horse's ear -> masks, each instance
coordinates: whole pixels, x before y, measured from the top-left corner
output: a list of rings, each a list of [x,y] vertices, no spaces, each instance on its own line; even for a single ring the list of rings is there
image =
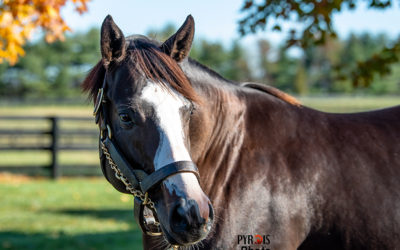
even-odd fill
[[[125,56],[125,38],[122,32],[119,28],[114,22],[111,16],[109,14],[104,20],[101,29],[101,49],[102,59],[105,66],[109,64],[114,61],[116,62],[122,60]]]
[[[184,23],[179,29],[176,33],[166,40],[161,46],[161,50],[175,60],[179,62],[186,58],[189,54],[191,47],[194,35],[194,19],[190,14],[186,19]]]

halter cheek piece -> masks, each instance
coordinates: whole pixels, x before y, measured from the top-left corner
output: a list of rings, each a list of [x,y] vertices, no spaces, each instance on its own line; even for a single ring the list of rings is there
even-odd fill
[[[147,192],[172,175],[184,172],[189,172],[195,174],[199,181],[199,174],[196,165],[190,161],[182,161],[174,162],[165,166],[150,174],[140,169],[132,167],[113,142],[112,133],[111,129],[107,121],[108,115],[108,111],[107,102],[105,97],[107,72],[104,78],[103,84],[97,95],[93,114],[95,117],[96,124],[99,124],[100,131],[99,146],[101,167],[104,175],[109,182],[115,186],[119,186],[122,182],[127,190],[134,195],[134,213],[135,219],[145,234],[153,236],[158,236],[162,235],[161,227],[158,221],[157,214],[154,204]],[[107,166],[115,172],[115,178],[109,178],[107,171]]]

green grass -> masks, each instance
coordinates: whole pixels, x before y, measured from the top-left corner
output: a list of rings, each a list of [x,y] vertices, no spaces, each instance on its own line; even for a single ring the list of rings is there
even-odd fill
[[[38,166],[41,165],[49,165],[51,161],[51,157],[50,152],[41,151],[37,152],[33,152],[29,151],[26,152],[22,151],[0,151],[0,159],[2,159],[0,166],[14,166],[29,165],[33,164]],[[92,165],[99,164],[98,152],[92,151],[61,151],[59,157],[60,165]]]
[[[14,176],[0,178],[0,249],[134,249],[141,249],[141,233],[133,219],[132,204],[132,196],[118,193],[104,178],[82,178],[62,179],[58,181],[53,181],[41,179],[32,179],[28,180]]]
[[[300,97],[299,99],[303,105],[311,107],[322,111],[329,112],[347,113],[348,112],[359,112],[383,108],[398,105],[400,105],[400,97],[392,96],[381,96],[377,97],[359,96],[344,96],[332,97],[329,96],[325,97]]]
[[[55,115],[66,116],[74,116],[91,117],[93,109],[91,104],[86,105],[45,105],[47,106],[41,105],[4,105],[0,111],[0,115],[21,115],[42,116],[51,116]]]

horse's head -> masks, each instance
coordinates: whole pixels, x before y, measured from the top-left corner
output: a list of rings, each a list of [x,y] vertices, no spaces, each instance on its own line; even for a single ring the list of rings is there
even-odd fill
[[[139,36],[125,37],[109,15],[104,21],[101,30],[102,71],[98,70],[90,74],[103,74],[105,78],[104,84],[106,104],[107,110],[104,115],[115,145],[133,168],[142,170],[148,174],[161,170],[166,166],[177,163],[182,164],[193,164],[190,152],[190,140],[189,136],[190,120],[194,107],[199,100],[190,83],[182,71],[178,63],[185,59],[189,53],[194,33],[194,21],[190,15],[181,28],[175,34],[162,44],[158,44],[145,37]],[[198,242],[206,237],[211,227],[213,219],[213,213],[210,201],[203,191],[195,174],[191,172],[178,172],[168,176],[148,190],[148,195],[154,203],[156,212],[166,239],[172,244],[181,245],[188,245]],[[120,181],[115,179],[113,170],[106,168],[105,174],[108,180],[121,192],[126,192],[124,184]]]

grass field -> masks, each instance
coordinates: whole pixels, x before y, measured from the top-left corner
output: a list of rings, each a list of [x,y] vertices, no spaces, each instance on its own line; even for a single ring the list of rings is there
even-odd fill
[[[0,174],[0,249],[39,249],[43,250],[68,249],[141,249],[141,234],[134,222],[132,208],[132,200],[131,196],[120,193],[113,189],[111,185],[106,182],[104,178],[66,178],[56,181],[35,178],[31,179],[14,175]]]
[[[341,96],[335,97],[327,96],[325,97],[300,97],[299,99],[302,103],[302,104],[322,111],[329,112],[345,113],[352,112],[359,112],[383,108],[398,105],[400,105],[400,96],[380,96],[376,97],[360,96]]]
[[[132,200],[130,196],[118,193],[104,178],[63,178],[57,181],[37,178],[30,178],[4,174],[0,174],[0,249],[141,249],[141,235],[134,221],[132,211]],[[336,98],[322,97],[316,98],[299,98],[303,104],[321,110],[331,112],[354,112],[381,108],[400,104],[400,97],[344,97]],[[1,106],[0,115],[74,115],[91,117],[91,106],[35,106],[19,105],[17,106]],[[1,164],[16,165],[47,163],[51,160],[46,152],[0,152]],[[60,163],[65,164],[92,164],[98,162],[97,152],[63,152],[60,157]],[[16,128],[46,128],[46,124],[35,123],[23,124],[13,122],[0,124],[0,129],[9,127]],[[93,123],[83,125],[67,124],[61,125],[67,128],[96,128]]]
[[[102,177],[94,178],[63,178],[57,181],[40,178],[30,178],[0,173],[0,249],[39,249],[43,250],[68,249],[141,249],[141,234],[134,221],[132,208],[133,204],[132,197],[118,192]],[[11,106],[3,105],[0,109],[0,115],[7,115],[50,116],[54,115],[91,117],[92,109],[90,105],[62,106],[15,105]],[[50,154],[46,152],[34,152],[0,151],[1,165],[24,165],[28,164],[45,165],[50,163]],[[64,151],[60,155],[60,164],[98,164],[98,152],[85,151],[75,152]],[[13,122],[0,123],[0,128],[22,128],[48,129],[50,125],[42,121],[35,121],[27,123]],[[85,128],[91,128],[96,129],[94,123],[80,124],[64,122],[61,126],[68,129]]]

